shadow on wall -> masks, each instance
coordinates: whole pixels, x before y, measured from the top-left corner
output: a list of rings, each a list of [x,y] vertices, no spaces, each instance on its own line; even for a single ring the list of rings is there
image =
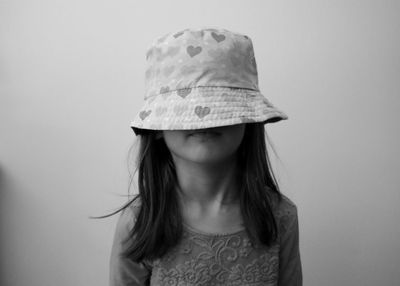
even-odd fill
[[[12,286],[17,284],[15,282],[18,275],[23,275],[21,268],[21,273],[15,273],[15,267],[17,254],[15,253],[14,242],[17,239],[15,231],[15,215],[19,212],[13,211],[16,206],[14,201],[15,197],[16,189],[15,181],[12,175],[8,172],[4,166],[0,164],[0,285],[5,286]]]
[[[18,220],[16,222],[15,220],[19,210],[15,210],[16,206],[15,202],[16,186],[14,177],[8,171],[5,166],[0,164],[0,239],[0,286],[12,286],[17,285],[16,281],[18,276],[23,276],[24,269],[20,268],[21,273],[15,273],[14,270],[17,264],[16,257],[18,257],[14,243],[19,237],[15,231]]]
[[[6,230],[5,225],[6,211],[5,213],[6,199],[6,194],[10,192],[9,189],[9,185],[7,182],[4,170],[4,169],[0,164],[0,232],[1,236],[0,241],[0,285],[6,285],[5,277],[6,273],[5,272],[6,264],[4,252],[5,245],[4,244],[4,235]]]

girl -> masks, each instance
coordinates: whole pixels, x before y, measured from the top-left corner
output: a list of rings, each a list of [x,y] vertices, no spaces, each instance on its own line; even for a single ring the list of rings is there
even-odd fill
[[[299,250],[299,232],[296,206],[286,197],[280,193],[272,172],[267,153],[264,124],[287,119],[286,115],[271,104],[259,91],[257,71],[252,42],[250,37],[222,29],[188,29],[168,34],[158,39],[147,52],[147,59],[145,104],[133,121],[131,126],[140,139],[140,146],[138,162],[138,182],[139,194],[124,206],[117,225],[111,254],[110,269],[110,286],[147,285],[276,285],[283,286],[302,285],[302,273]]]

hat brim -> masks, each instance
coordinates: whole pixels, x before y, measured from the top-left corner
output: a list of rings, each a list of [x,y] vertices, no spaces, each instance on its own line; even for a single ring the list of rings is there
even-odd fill
[[[262,122],[267,123],[277,122],[289,118],[286,114],[271,104],[259,91],[247,89],[224,87],[197,87],[171,91],[153,96],[148,98],[145,103],[132,122],[131,127],[136,135],[140,134],[142,129],[151,130],[188,130],[208,128],[248,123]]]

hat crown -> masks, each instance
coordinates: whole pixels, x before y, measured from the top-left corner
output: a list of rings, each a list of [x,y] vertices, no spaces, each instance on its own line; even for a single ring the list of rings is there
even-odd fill
[[[147,67],[145,77],[145,98],[147,98],[175,90],[198,87],[227,87],[249,89],[259,91],[257,70],[252,41],[248,36],[236,33],[223,29],[206,28],[208,29],[187,29],[177,32],[167,34],[156,40],[148,50],[146,55],[147,63]]]

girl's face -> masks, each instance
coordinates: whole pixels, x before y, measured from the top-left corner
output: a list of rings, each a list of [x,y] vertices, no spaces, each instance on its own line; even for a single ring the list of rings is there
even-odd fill
[[[245,128],[245,124],[219,127],[193,130],[167,130],[162,133],[166,144],[174,159],[177,159],[189,161],[196,163],[217,163],[228,159],[234,156],[243,138]]]

